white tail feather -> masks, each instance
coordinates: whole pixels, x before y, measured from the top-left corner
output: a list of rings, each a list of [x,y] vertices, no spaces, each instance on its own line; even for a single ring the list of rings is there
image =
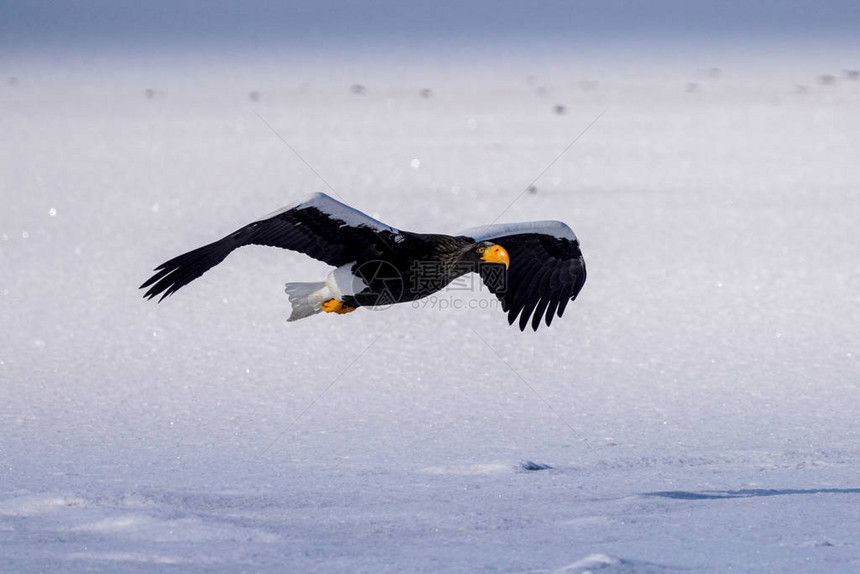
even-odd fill
[[[288,321],[293,321],[311,316],[320,312],[322,303],[332,298],[332,295],[325,281],[321,282],[287,283],[285,290],[292,305],[292,311]]]

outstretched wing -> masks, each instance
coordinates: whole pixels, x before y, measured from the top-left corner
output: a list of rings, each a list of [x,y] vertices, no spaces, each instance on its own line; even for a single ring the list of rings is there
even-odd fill
[[[510,266],[506,273],[498,273],[498,266],[481,266],[481,276],[490,291],[501,300],[503,309],[508,313],[509,324],[513,324],[519,314],[519,328],[524,331],[532,316],[531,325],[536,331],[543,317],[548,327],[555,315],[561,317],[568,303],[577,297],[586,280],[586,267],[576,236],[566,224],[555,220],[522,223],[489,225],[464,231],[460,234],[478,241],[493,241],[507,250],[510,257]]]
[[[265,245],[298,251],[337,267],[351,262],[377,259],[389,252],[400,239],[400,231],[342,203],[323,193],[315,193],[305,200],[278,210],[254,222],[215,242],[171,259],[155,269],[156,273],[140,287],[149,289],[143,297],[150,299],[161,294],[159,302],[221,262],[236,248],[248,245]]]

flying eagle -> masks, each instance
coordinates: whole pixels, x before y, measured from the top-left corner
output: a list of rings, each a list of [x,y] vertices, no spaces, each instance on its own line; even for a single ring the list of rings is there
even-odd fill
[[[511,325],[519,316],[519,327],[523,331],[530,322],[535,331],[544,317],[548,327],[555,315],[561,317],[568,303],[577,297],[586,280],[586,269],[577,238],[567,225],[558,221],[545,221],[489,225],[466,230],[457,235],[426,234],[397,230],[322,193],[316,193],[303,201],[283,208],[247,225],[219,240],[174,258],[157,267],[154,275],[141,286],[149,300],[161,294],[159,302],[221,262],[236,248],[248,245],[265,245],[298,251],[336,267],[323,282],[286,283],[286,292],[292,305],[291,322],[321,312],[344,314],[362,306],[373,307],[417,300],[440,290],[468,272],[478,273],[490,292],[498,297]]]

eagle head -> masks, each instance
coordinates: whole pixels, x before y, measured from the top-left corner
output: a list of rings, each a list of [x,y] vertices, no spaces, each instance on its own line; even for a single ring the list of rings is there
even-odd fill
[[[482,241],[475,244],[468,253],[477,260],[483,261],[488,263],[503,264],[507,270],[510,264],[510,257],[506,249],[500,245],[487,241]]]

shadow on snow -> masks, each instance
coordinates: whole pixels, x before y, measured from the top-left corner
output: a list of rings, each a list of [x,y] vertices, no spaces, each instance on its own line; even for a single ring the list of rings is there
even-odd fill
[[[819,489],[747,489],[728,491],[703,491],[699,492],[679,491],[667,491],[643,493],[643,496],[651,496],[687,500],[725,499],[762,497],[788,495],[833,494],[860,494],[860,488],[849,488],[845,489],[833,488],[823,488]]]

